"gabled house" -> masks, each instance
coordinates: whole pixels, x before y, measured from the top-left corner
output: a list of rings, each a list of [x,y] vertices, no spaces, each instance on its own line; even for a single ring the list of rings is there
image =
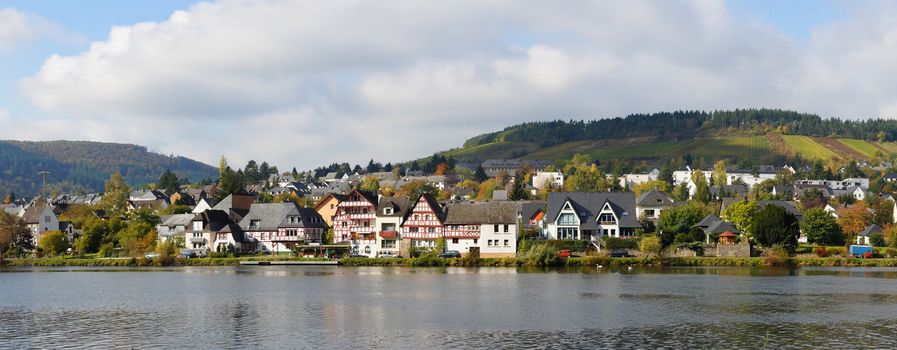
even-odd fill
[[[245,242],[248,239],[257,242],[256,251],[275,254],[286,252],[291,252],[296,246],[311,243],[321,243],[321,241],[325,226],[324,220],[311,208],[299,208],[293,201],[283,203],[253,203],[248,212],[239,222],[239,226],[243,233]]]
[[[339,243],[348,242],[354,246],[369,245],[376,245],[375,231],[376,232],[375,224],[377,204],[377,196],[371,192],[359,190],[354,190],[347,194],[345,200],[341,202],[337,205],[336,213],[333,217],[333,237],[334,243]]]
[[[167,208],[170,204],[169,197],[162,192],[157,190],[147,190],[145,191],[135,191],[130,194],[129,199],[129,210],[148,208],[153,210],[157,210]]]
[[[419,196],[414,201],[411,208],[405,216],[400,227],[401,236],[403,240],[408,240],[409,245],[413,247],[430,248],[435,247],[438,239],[443,237],[443,228],[444,214],[442,208],[432,195],[425,193]]]
[[[399,231],[403,219],[411,207],[411,202],[408,197],[400,196],[382,197],[379,199],[376,213],[375,226],[377,230],[376,243],[375,249],[371,249],[379,257],[401,255],[400,250],[400,244],[402,237]],[[361,250],[363,254],[369,255],[366,247]]]
[[[202,252],[210,252],[213,248],[213,243],[217,237],[217,234],[231,222],[227,211],[211,209],[197,214],[193,217],[189,231],[185,240],[185,246],[190,249]]]
[[[668,195],[656,189],[652,189],[643,193],[636,199],[636,212],[638,220],[642,220],[655,221],[659,219],[661,212],[672,207],[676,202]]]
[[[549,194],[547,212],[545,219],[547,223],[547,237],[551,239],[584,240],[591,241],[595,244],[603,244],[602,239],[606,237],[625,238],[634,237],[636,229],[640,227],[637,217],[634,194],[630,192],[555,192]]]
[[[713,215],[708,215],[697,224],[694,227],[700,228],[705,233],[705,243],[708,244],[714,243],[714,237],[718,237],[727,232],[735,235],[735,237],[729,237],[734,238],[741,234],[742,232],[738,230],[733,223],[725,221]]]
[[[191,230],[191,224],[196,215],[191,213],[185,214],[177,214],[160,217],[160,222],[157,226],[157,230],[158,238],[162,243],[179,236],[186,239],[185,235],[189,228]]]
[[[51,206],[41,199],[39,199],[34,204],[23,211],[19,211],[23,220],[31,232],[33,237],[33,243],[36,245],[40,240],[41,235],[49,231],[59,230],[59,221]]]
[[[197,214],[202,212],[206,210],[212,209],[215,205],[214,201],[208,198],[200,198],[198,202],[196,204],[191,212],[194,214]]]
[[[870,236],[875,234],[879,234],[883,233],[883,229],[876,224],[873,224],[868,226],[862,231],[857,234],[856,239],[856,245],[871,245]]]
[[[340,203],[346,199],[346,196],[341,194],[332,194],[327,195],[317,202],[313,209],[323,218],[325,222],[329,227],[333,227],[333,219],[337,212],[337,208]]]
[[[450,204],[445,207],[444,234],[447,250],[455,250],[463,253],[476,253],[485,258],[504,257],[516,257],[518,222],[518,212],[516,203],[506,202],[487,202],[485,203],[460,203]]]

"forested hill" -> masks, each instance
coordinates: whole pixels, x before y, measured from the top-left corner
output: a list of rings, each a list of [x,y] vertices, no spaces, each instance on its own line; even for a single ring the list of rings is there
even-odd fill
[[[811,114],[771,109],[747,109],[728,111],[686,111],[637,114],[610,119],[531,122],[511,126],[499,131],[480,135],[467,140],[462,147],[439,153],[460,162],[474,163],[497,158],[518,158],[556,160],[566,160],[578,153],[599,161],[618,161],[629,164],[656,165],[675,159],[687,157],[699,160],[698,165],[721,159],[737,161],[743,164],[780,164],[784,162],[803,164],[807,161],[840,162],[863,159],[893,159],[897,157],[897,120],[882,119],[846,120],[833,118],[827,119]]]
[[[217,177],[217,168],[183,157],[168,156],[150,152],[145,147],[136,145],[80,141],[55,141],[39,142],[17,141],[0,141],[0,193],[14,192],[18,197],[33,196],[39,192],[42,180],[38,172],[47,171],[46,180],[49,188],[63,192],[102,191],[104,183],[113,172],[120,172],[131,185],[140,185],[156,182],[165,170],[169,169],[180,177],[195,181]]]
[[[883,119],[860,120],[824,119],[816,115],[796,112],[770,109],[747,109],[743,110],[709,112],[693,111],[665,112],[650,114],[634,114],[624,117],[586,121],[581,120],[536,122],[524,123],[508,127],[501,131],[480,135],[467,140],[463,146],[471,147],[499,141],[516,142],[533,142],[545,147],[573,141],[610,139],[658,136],[664,139],[676,139],[726,135],[739,132],[760,131],[770,127],[783,134],[819,137],[833,137],[881,141],[897,141],[897,120]]]

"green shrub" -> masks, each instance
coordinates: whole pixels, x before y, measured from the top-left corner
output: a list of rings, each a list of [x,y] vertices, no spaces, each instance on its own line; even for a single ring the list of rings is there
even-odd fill
[[[608,237],[604,238],[605,248],[612,250],[615,249],[637,249],[640,239],[636,238],[625,239],[621,238]]]

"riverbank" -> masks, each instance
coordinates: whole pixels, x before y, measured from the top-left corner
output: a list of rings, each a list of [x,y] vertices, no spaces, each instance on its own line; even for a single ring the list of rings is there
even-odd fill
[[[546,261],[541,261],[524,258],[445,259],[441,258],[348,258],[339,260],[339,265],[344,266],[451,267],[586,267],[605,266],[609,267],[620,266],[744,266],[759,267],[774,266],[797,267],[897,267],[897,258],[867,259],[831,257],[821,258],[799,257],[768,259],[755,257],[749,258],[689,257],[665,258],[661,259],[653,258],[646,259],[642,258],[581,257]],[[285,258],[263,257],[244,257],[242,258],[206,258],[158,260],[135,258],[100,259],[56,258],[28,259],[7,259],[2,265],[18,267],[51,267],[74,266],[101,267],[170,266],[239,266],[241,261],[260,261],[265,262],[288,261],[328,261],[322,258]]]

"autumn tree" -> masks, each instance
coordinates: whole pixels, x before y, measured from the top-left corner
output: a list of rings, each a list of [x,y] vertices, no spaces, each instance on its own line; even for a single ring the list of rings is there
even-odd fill
[[[17,255],[33,249],[32,233],[25,222],[18,216],[8,214],[0,210],[0,262],[2,262],[8,252],[15,251]]]
[[[359,187],[359,189],[376,193],[380,190],[380,184],[378,178],[374,176],[366,176],[363,181]]]
[[[637,197],[641,195],[641,193],[649,191],[652,189],[656,189],[659,191],[666,193],[670,193],[671,189],[672,189],[671,184],[661,180],[654,180],[637,184],[631,189]]]
[[[727,184],[727,175],[726,170],[727,164],[726,160],[719,160],[714,164],[714,168],[712,173],[712,177],[714,180],[714,186],[719,187]]]
[[[406,196],[412,199],[415,199],[423,193],[436,194],[438,190],[432,185],[422,180],[412,180],[403,185],[399,190],[399,194]]]
[[[866,206],[862,201],[858,203],[838,210],[838,224],[841,228],[844,234],[852,236],[855,235],[867,227],[872,222],[873,216]]]

